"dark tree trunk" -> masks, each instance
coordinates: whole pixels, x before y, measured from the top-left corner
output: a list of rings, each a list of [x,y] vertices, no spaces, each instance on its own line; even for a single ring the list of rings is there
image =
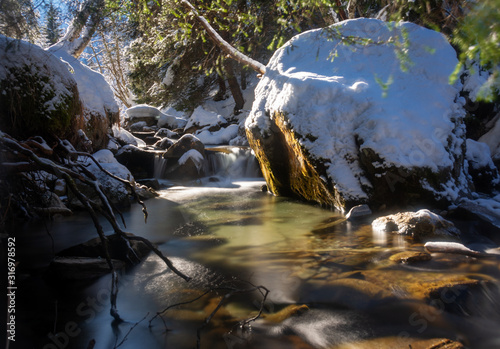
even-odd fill
[[[242,90],[246,90],[247,86],[247,72],[245,67],[242,67],[240,73],[241,88]]]
[[[232,65],[232,61],[226,60],[224,62],[224,68],[229,87],[230,90],[235,101],[234,114],[236,115],[240,113],[243,108],[245,102],[243,96],[240,86],[236,77],[234,73],[234,70]]]
[[[213,100],[216,101],[220,101],[225,99],[226,97],[226,93],[227,91],[224,77],[219,73],[218,72],[217,78],[219,89],[216,95],[214,96]]]

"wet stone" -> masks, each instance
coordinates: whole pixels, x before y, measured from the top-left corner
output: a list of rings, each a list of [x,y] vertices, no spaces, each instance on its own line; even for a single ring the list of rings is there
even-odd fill
[[[390,257],[389,260],[396,263],[401,263],[410,264],[418,262],[427,261],[431,260],[433,258],[432,257],[429,253],[416,251],[404,251],[395,254]]]

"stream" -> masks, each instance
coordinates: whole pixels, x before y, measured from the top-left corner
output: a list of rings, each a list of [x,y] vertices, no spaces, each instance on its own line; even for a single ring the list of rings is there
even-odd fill
[[[374,234],[370,225],[372,218],[350,222],[337,212],[271,195],[261,190],[262,178],[233,179],[213,177],[189,186],[172,186],[159,192],[160,197],[146,201],[149,217],[145,224],[140,206],[134,205],[123,213],[127,231],[150,239],[192,281],[186,282],[169,270],[156,255],[150,254],[142,263],[119,274],[118,310],[125,323],[114,323],[109,313],[110,276],[105,276],[92,283],[50,283],[45,280],[44,271],[55,252],[95,237],[96,233],[90,219],[83,213],[42,224],[27,223],[20,229],[17,239],[18,258],[22,267],[18,276],[17,315],[17,338],[10,348],[88,348],[90,341],[95,341],[95,348],[196,348],[198,332],[200,348],[428,348],[445,339],[461,341],[471,348],[500,348],[500,268],[498,259],[477,259],[458,255],[434,254],[431,259],[421,257],[424,244],[412,242],[400,236]],[[257,315],[262,310],[260,318],[242,327],[241,322]],[[111,227],[103,223],[106,232],[112,233]],[[220,309],[205,323],[220,303]],[[160,318],[154,315],[165,309]],[[265,289],[270,291],[264,300]]]

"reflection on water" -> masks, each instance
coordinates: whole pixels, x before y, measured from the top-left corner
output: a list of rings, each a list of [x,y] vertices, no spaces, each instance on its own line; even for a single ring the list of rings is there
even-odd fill
[[[112,348],[122,343],[119,348],[195,348],[197,340],[197,330],[222,301],[222,305],[201,332],[201,348],[387,348],[430,347],[440,340],[462,340],[474,349],[500,347],[499,264],[497,259],[478,260],[462,256],[435,255],[429,260],[422,246],[391,235],[374,235],[369,222],[348,222],[338,213],[260,192],[261,181],[206,182],[200,187],[173,187],[163,191],[160,198],[148,201],[149,220],[145,225],[139,206],[125,213],[128,231],[147,237],[158,244],[161,251],[171,259],[179,270],[193,278],[189,284],[169,271],[158,257],[151,255],[139,265],[121,275],[118,308],[126,323],[113,324],[108,312],[110,277],[105,277],[90,285],[74,287],[60,285],[40,293],[44,299],[25,291],[25,298],[32,298],[30,306],[21,312],[28,324],[19,331],[36,338],[35,347],[54,348],[62,347],[83,348],[94,338],[96,348]],[[63,239],[64,243],[57,242],[56,250],[95,236],[90,220],[78,216],[63,220],[50,228],[55,240]],[[263,285],[270,291],[262,317],[249,327],[241,328],[239,322],[257,314],[263,295],[256,291],[231,294],[227,299],[223,298],[235,289],[250,289],[256,285]],[[51,243],[45,232],[32,233],[38,248]],[[68,336],[65,325],[74,323],[77,329]],[[25,252],[33,253],[33,244],[24,243]],[[168,308],[161,316],[150,322],[157,312]],[[43,281],[27,281],[42,288]],[[197,299],[194,303],[169,306]],[[37,308],[34,304],[43,300],[44,304]],[[60,332],[58,337],[46,335]],[[42,311],[42,320],[35,320]],[[70,231],[73,240],[66,238]],[[205,295],[208,289],[215,290]]]

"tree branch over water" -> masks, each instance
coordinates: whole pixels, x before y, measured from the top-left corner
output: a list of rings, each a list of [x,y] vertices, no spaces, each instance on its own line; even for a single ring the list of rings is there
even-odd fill
[[[265,66],[261,63],[245,55],[232,46],[219,35],[215,30],[208,22],[196,9],[189,1],[185,0],[181,0],[181,3],[191,10],[192,13],[197,20],[203,27],[213,42],[224,52],[230,57],[242,64],[250,67],[257,72],[261,74],[265,74],[266,70]]]

